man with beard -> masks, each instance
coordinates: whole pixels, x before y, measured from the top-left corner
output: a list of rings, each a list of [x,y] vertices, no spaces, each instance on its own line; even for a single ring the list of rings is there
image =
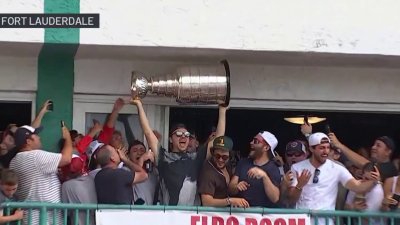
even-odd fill
[[[315,133],[310,135],[308,140],[312,156],[308,159],[292,165],[292,173],[297,175],[293,177],[293,181],[288,193],[289,200],[293,203],[296,202],[296,209],[329,210],[335,210],[335,206],[338,189],[338,183],[340,183],[349,190],[356,192],[369,192],[375,185],[379,183],[380,175],[375,166],[375,171],[370,172],[371,177],[370,181],[361,182],[355,179],[345,167],[327,158],[330,151],[330,141],[327,135],[323,133]],[[325,224],[325,218],[318,219],[319,224]],[[329,219],[329,224],[333,224],[333,220]],[[313,218],[311,223],[314,224]]]
[[[395,146],[394,142],[390,137],[386,136],[381,136],[376,139],[371,149],[371,161],[378,163],[378,168],[381,174],[381,177],[383,182],[390,177],[397,176],[398,172],[395,166],[391,161],[391,156],[395,150]],[[370,162],[369,160],[358,154],[340,142],[337,138],[334,133],[330,133],[329,138],[331,139],[334,146],[341,150],[344,155],[353,163],[359,168],[363,168],[364,165]]]
[[[199,179],[199,185],[198,192],[200,193],[203,206],[220,207],[228,206],[241,207],[249,207],[249,203],[245,199],[241,198],[230,198],[228,194],[228,187],[230,179],[232,175],[229,167],[229,163],[230,151],[232,151],[233,143],[230,137],[225,136],[221,136],[214,139],[213,146],[210,150],[212,155],[210,160],[207,160],[203,166]]]
[[[278,143],[277,139],[271,132],[264,131],[257,134],[250,143],[250,157],[246,159],[240,160],[236,168],[235,173],[229,185],[230,194],[245,198],[251,207],[257,207],[276,208],[280,206],[277,203],[279,199],[279,186],[281,179],[278,167],[273,160],[270,160],[268,152],[274,150]]]

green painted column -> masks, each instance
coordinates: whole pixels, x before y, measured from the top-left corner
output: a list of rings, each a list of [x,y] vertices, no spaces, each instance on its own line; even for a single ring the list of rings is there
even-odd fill
[[[40,52],[38,60],[38,85],[36,99],[36,112],[38,112],[43,104],[48,99],[52,99],[54,106],[54,111],[46,114],[41,122],[44,128],[40,136],[43,145],[43,149],[54,152],[58,152],[58,142],[61,137],[60,121],[64,120],[69,128],[72,128],[73,103],[74,77],[74,58],[79,46],[79,28],[46,28],[45,33],[44,44]],[[44,0],[44,13],[80,13],[80,0]]]

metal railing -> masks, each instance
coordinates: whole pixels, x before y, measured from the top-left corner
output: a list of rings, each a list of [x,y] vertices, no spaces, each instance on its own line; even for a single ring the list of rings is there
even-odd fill
[[[117,205],[95,204],[77,204],[55,203],[31,202],[6,202],[1,205],[4,211],[3,215],[9,215],[13,210],[18,209],[24,210],[26,214],[24,222],[19,221],[15,223],[8,224],[19,224],[38,225],[33,221],[32,216],[37,212],[39,219],[39,225],[47,225],[47,223],[68,225],[69,224],[78,225],[79,217],[79,213],[85,214],[85,225],[89,225],[94,223],[90,215],[97,210],[147,210],[166,211],[170,210],[189,211],[196,213],[205,212],[222,212],[234,214],[239,213],[272,214],[309,214],[313,220],[315,225],[328,225],[330,220],[334,221],[334,225],[370,225],[375,224],[374,221],[379,220],[379,224],[386,225],[400,225],[400,212],[368,212],[346,211],[333,211],[311,210],[288,209],[252,208],[220,208],[193,206],[170,206],[156,205],[152,206],[142,205]],[[323,219],[324,223],[318,223],[318,218]],[[61,219],[56,216],[51,216],[61,214]],[[72,213],[72,218],[67,218]]]

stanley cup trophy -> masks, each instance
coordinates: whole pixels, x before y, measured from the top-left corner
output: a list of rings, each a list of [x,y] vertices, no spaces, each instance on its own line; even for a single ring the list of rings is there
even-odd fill
[[[132,72],[131,86],[131,92],[132,98],[144,98],[147,94],[149,92],[156,95],[166,96],[175,98],[178,103],[183,104],[221,104],[227,106],[229,105],[230,97],[230,72],[228,62],[224,59],[219,65],[213,66],[204,65],[200,66],[187,66],[178,68],[176,74],[153,77],[146,77],[139,72],[135,71]]]

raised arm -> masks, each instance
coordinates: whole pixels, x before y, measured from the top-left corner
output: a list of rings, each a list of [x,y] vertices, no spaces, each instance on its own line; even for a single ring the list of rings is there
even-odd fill
[[[124,100],[122,98],[118,98],[115,102],[111,113],[106,122],[106,126],[110,128],[115,126],[115,123],[118,117],[119,112],[120,112],[124,105]]]
[[[149,146],[149,147],[153,152],[156,158],[157,158],[158,154],[158,143],[159,143],[158,139],[150,126],[148,119],[143,108],[143,107],[142,103],[140,99],[134,99],[136,100],[131,100],[131,103],[135,105],[136,105],[138,111],[140,123],[141,126]]]
[[[46,100],[44,104],[42,106],[39,112],[36,116],[34,120],[32,121],[31,126],[35,128],[38,128],[41,124],[41,122],[44,116],[49,110],[48,111],[48,106],[51,105],[50,100]]]
[[[328,135],[333,145],[342,151],[343,154],[353,163],[359,168],[362,168],[366,163],[370,162],[369,160],[358,154],[343,144],[339,141],[334,133],[329,133]]]
[[[76,145],[76,149],[79,151],[77,152],[83,153],[85,152],[87,148],[93,140],[94,137],[102,130],[102,126],[97,120],[93,120],[93,125],[90,129],[88,134],[86,134]]]
[[[98,137],[98,140],[103,143],[105,144],[109,144],[112,138],[113,132],[114,132],[115,122],[117,121],[118,115],[120,111],[123,107],[124,105],[124,101],[122,98],[118,98],[115,102],[111,113],[108,117],[106,122],[104,125],[103,129],[100,133]]]
[[[219,114],[217,126],[216,131],[216,135],[215,137],[223,136],[225,134],[226,122],[226,115],[227,107],[220,105],[219,106]]]
[[[69,131],[67,127],[64,126],[60,129],[62,129],[62,135],[65,142],[64,141],[64,145],[61,151],[62,156],[60,161],[59,163],[59,167],[62,167],[67,165],[70,164],[72,156],[73,148],[71,137]]]
[[[217,126],[216,131],[214,138],[217,137],[225,135],[226,121],[226,112],[228,108],[224,106],[220,105],[219,106],[219,114]],[[210,149],[212,146],[213,139],[209,139],[207,145],[207,158],[208,160],[211,156]]]

